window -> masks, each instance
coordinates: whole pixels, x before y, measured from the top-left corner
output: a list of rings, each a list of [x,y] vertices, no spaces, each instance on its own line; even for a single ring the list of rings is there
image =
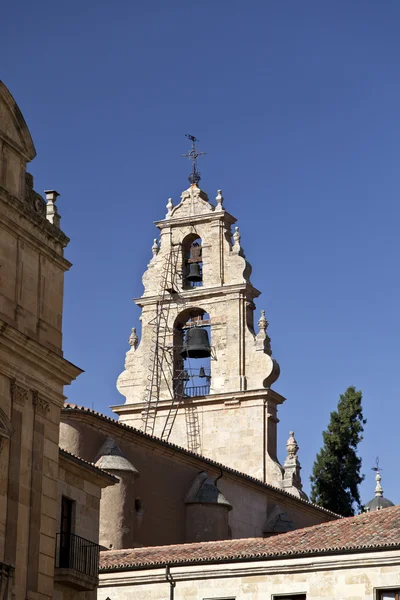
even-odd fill
[[[400,588],[396,588],[398,589],[393,589],[379,590],[377,595],[377,599],[380,600],[400,600]]]
[[[62,499],[61,514],[61,533],[68,534],[72,533],[72,517],[73,501],[63,495]]]
[[[70,560],[71,545],[72,523],[73,509],[74,501],[62,495],[61,512],[60,544],[60,554],[59,559],[60,563],[60,567],[68,567]]]

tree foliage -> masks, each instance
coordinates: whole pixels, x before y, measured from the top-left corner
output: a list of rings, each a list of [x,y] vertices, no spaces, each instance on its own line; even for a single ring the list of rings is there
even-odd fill
[[[363,439],[362,435],[366,421],[363,417],[362,406],[362,392],[357,390],[350,386],[340,398],[336,411],[331,412],[328,430],[323,432],[323,440],[324,444],[317,456],[314,464],[311,478],[311,500],[319,505],[343,516],[351,516],[355,514],[355,505],[359,510],[361,506],[358,486],[363,481],[364,476],[360,474],[361,460],[357,454],[358,443]]]

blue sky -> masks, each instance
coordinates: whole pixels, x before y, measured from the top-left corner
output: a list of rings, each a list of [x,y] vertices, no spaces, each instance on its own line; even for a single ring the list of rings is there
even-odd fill
[[[282,374],[274,388],[288,399],[280,410],[279,455],[283,461],[288,430],[296,430],[306,492],[312,464],[339,394],[350,384],[362,389],[367,423],[361,450],[366,481],[362,486],[363,500],[372,498],[374,486],[372,467],[379,454],[386,497],[400,503],[398,470],[400,297],[399,274],[400,37],[400,4],[397,0],[271,1],[204,0],[198,4],[181,0],[56,2],[9,2],[2,12],[1,77],[15,97],[29,125],[39,155],[30,167],[38,191],[55,187],[61,194],[59,205],[64,231],[72,238],[65,255],[75,265],[65,278],[64,344],[66,357],[86,371],[67,391],[70,400],[103,411],[123,400],[114,385],[123,365],[130,329],[138,324],[139,311],[130,300],[142,293],[141,276],[150,257],[155,230],[152,221],[164,217],[167,198],[177,200],[188,184],[189,163],[180,156],[189,149],[184,133],[195,133],[207,155],[201,160],[202,186],[213,200],[219,187],[223,190],[226,209],[238,218],[244,250],[253,267],[252,283],[263,293],[256,307],[266,309],[274,356],[280,361]]]

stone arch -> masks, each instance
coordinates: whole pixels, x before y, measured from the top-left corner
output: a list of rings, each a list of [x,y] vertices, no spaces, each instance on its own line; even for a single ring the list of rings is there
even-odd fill
[[[210,358],[185,360],[181,355],[181,351],[184,343],[185,333],[191,326],[199,325],[207,331],[209,342],[211,346],[211,332],[210,319],[208,313],[203,309],[199,307],[192,307],[184,310],[178,314],[175,320],[173,328],[173,348],[174,354],[173,385],[175,394],[191,397],[189,396],[205,395],[209,393],[211,377]]]
[[[190,282],[186,279],[189,273],[191,263],[198,264],[201,275],[203,266],[202,257],[202,239],[198,233],[190,233],[184,237],[181,244],[182,246],[182,270],[183,284],[185,288],[196,287],[202,286],[202,281],[194,283],[195,282]]]

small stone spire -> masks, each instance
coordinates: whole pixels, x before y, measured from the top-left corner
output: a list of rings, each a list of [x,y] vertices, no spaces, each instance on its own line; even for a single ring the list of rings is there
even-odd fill
[[[47,203],[46,210],[46,216],[47,220],[55,226],[55,227],[60,228],[60,217],[56,203],[57,198],[60,194],[54,190],[47,190],[45,191]]]
[[[171,217],[171,216],[173,208],[173,202],[172,198],[169,198],[166,206],[167,210],[166,219],[172,218]]]
[[[381,477],[379,469],[379,466],[377,469],[375,480],[376,478],[375,496],[378,497],[382,497],[383,495],[383,489],[380,482],[381,482]]]
[[[135,350],[137,349],[138,345],[138,341],[139,339],[136,332],[136,327],[132,328],[130,336],[128,342],[131,347]]]
[[[283,488],[301,498],[307,499],[306,495],[303,491],[300,473],[301,469],[300,463],[297,454],[299,447],[294,436],[294,431],[289,431],[289,437],[286,444],[287,456],[284,463],[284,471]]]
[[[225,210],[223,206],[224,198],[222,195],[222,190],[218,190],[218,192],[216,198],[217,205],[215,210],[218,212],[224,211]]]
[[[264,309],[262,309],[260,318],[258,322],[259,329],[266,335],[266,331],[268,327],[269,324],[267,319],[266,318]]]
[[[159,250],[159,243],[156,237],[153,242],[152,248],[152,252],[153,256],[156,256],[158,254]]]
[[[299,447],[295,438],[294,437],[294,431],[290,431],[289,433],[289,437],[286,444],[286,449],[288,454],[288,458],[292,459],[296,457],[299,449]]]
[[[236,254],[239,254],[241,250],[240,239],[241,241],[241,233],[240,235],[239,227],[235,226],[235,231],[233,234],[233,241],[232,252]]]
[[[271,340],[267,333],[267,329],[269,325],[269,323],[265,315],[265,310],[261,310],[261,315],[259,321],[258,319],[259,332],[256,337],[258,347],[270,355],[272,354],[271,345]]]

